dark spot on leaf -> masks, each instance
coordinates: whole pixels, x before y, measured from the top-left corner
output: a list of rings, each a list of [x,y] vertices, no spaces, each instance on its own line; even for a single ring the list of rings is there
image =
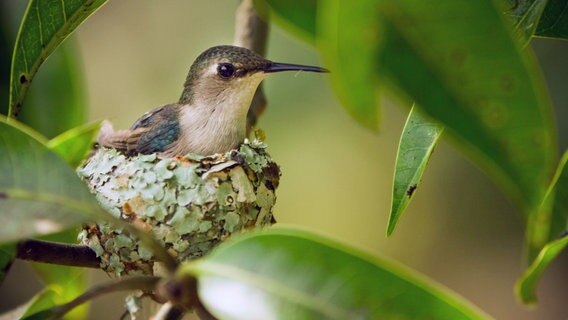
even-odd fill
[[[512,92],[515,86],[515,84],[514,80],[511,76],[507,75],[503,75],[500,80],[500,88],[504,91],[508,93]]]
[[[25,74],[21,74],[19,80],[20,84],[24,84],[28,82],[28,80]]]
[[[2,192],[0,192],[0,200],[3,200],[8,198],[8,195],[6,193]]]
[[[462,67],[465,63],[467,59],[468,55],[467,51],[463,49],[455,49],[457,50],[453,50],[450,54],[450,59],[453,63],[454,65],[458,67]]]
[[[563,230],[565,231],[562,231],[559,237],[559,238],[563,238],[568,236],[568,230]]]
[[[414,184],[410,185],[406,191],[406,195],[410,198],[413,194],[417,187],[417,184]]]

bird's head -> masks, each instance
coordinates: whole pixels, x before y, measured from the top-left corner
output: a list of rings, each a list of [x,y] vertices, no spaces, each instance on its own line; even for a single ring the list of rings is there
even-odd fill
[[[184,86],[184,90],[180,99],[180,103],[190,103],[194,102],[212,106],[226,103],[230,103],[237,107],[243,105],[243,108],[248,108],[253,95],[260,83],[268,73],[287,71],[329,72],[328,70],[319,67],[273,62],[250,50],[240,47],[225,45],[210,48],[199,55],[191,67]]]

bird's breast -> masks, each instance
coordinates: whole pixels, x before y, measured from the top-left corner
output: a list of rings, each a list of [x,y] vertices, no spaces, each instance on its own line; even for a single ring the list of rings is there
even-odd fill
[[[176,154],[186,154],[190,152],[206,155],[226,152],[239,146],[244,140],[246,136],[246,113],[240,114],[226,110],[227,106],[221,105],[212,106],[196,105],[184,107],[180,114],[180,120],[181,132],[180,137],[173,148]]]

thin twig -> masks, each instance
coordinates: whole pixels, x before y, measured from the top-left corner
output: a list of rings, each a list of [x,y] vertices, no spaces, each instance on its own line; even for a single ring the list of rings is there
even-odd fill
[[[70,266],[92,268],[100,268],[100,261],[96,256],[95,252],[91,250],[88,246],[54,242],[32,239],[26,239],[18,242],[17,249],[16,258],[24,260],[46,263]]]
[[[269,30],[267,21],[260,18],[253,5],[253,0],[242,0],[236,12],[235,27],[234,45],[244,47],[254,51],[264,56],[266,52],[268,34]],[[256,92],[247,116],[247,133],[250,133],[251,128],[255,126],[260,116],[266,108],[267,100],[261,83]]]
[[[138,290],[145,291],[153,291],[158,283],[161,279],[160,277],[152,276],[138,276],[134,277],[124,278],[118,281],[103,284],[95,287],[86,292],[75,299],[67,303],[41,312],[31,317],[35,319],[59,319],[76,307],[90,300],[105,294],[113,292]]]

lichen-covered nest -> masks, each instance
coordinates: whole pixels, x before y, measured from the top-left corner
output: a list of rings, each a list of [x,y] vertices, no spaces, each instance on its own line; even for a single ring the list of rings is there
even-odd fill
[[[163,158],[155,154],[128,157],[113,149],[101,148],[76,171],[85,180],[103,208],[115,216],[128,221],[152,233],[168,250],[179,261],[201,256],[232,233],[273,223],[272,208],[275,202],[275,191],[279,182],[280,170],[266,152],[266,146],[256,139],[252,142],[245,141],[238,150],[206,157],[192,154],[181,157]],[[154,266],[153,254],[125,231],[102,223],[95,225],[86,226],[79,236],[82,242],[92,248],[101,259],[101,267],[108,272],[119,275],[140,273],[152,275]]]

